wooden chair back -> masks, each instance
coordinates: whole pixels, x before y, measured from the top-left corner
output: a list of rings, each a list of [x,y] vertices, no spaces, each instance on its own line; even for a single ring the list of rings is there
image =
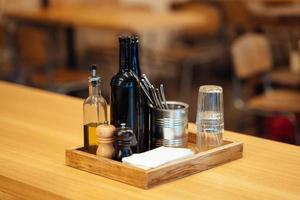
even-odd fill
[[[45,47],[46,45],[47,47],[47,40],[46,36],[43,32],[36,30],[32,28],[19,28],[17,32],[17,49],[19,54],[19,58],[22,65],[26,66],[26,63],[32,65],[38,66],[39,65],[45,65],[47,61],[47,51]]]
[[[272,57],[271,52],[268,41],[267,41],[266,37],[261,34],[247,33],[234,41],[231,50],[234,65],[234,69],[236,77],[240,79],[247,79],[269,71],[272,66]]]

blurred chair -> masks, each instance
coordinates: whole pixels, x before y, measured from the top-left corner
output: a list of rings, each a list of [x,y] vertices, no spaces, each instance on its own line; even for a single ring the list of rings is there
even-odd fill
[[[9,77],[10,71],[11,70],[9,64],[9,53],[5,47],[5,39],[6,41],[5,34],[5,28],[1,19],[1,14],[0,17],[0,79],[7,79]]]
[[[154,56],[150,58],[153,62],[153,57],[157,60],[159,60],[162,66],[160,69],[166,69],[165,66],[175,66],[180,67],[180,72],[177,67],[177,74],[179,74],[180,92],[180,96],[185,98],[188,102],[189,95],[188,95],[193,83],[193,76],[194,68],[197,66],[205,67],[206,76],[210,76],[213,66],[220,66],[217,62],[226,60],[224,57],[226,56],[225,37],[222,31],[221,22],[221,14],[219,9],[216,5],[205,4],[197,2],[188,2],[186,3],[181,3],[173,6],[174,12],[183,12],[194,13],[197,17],[197,14],[205,20],[204,24],[189,26],[184,29],[170,35],[171,39],[166,47],[159,51],[154,52]],[[172,75],[172,74],[170,69],[164,71],[167,77]],[[165,74],[159,71],[156,76],[163,76]]]
[[[37,87],[62,93],[68,93],[86,88],[88,74],[87,70],[83,71],[76,69],[69,69],[66,67],[57,67],[58,54],[62,51],[60,51],[59,39],[56,30],[47,30],[43,33],[40,29],[28,28],[18,28],[16,31],[16,44],[17,55],[15,63],[16,67],[14,76],[17,82],[24,83]]]
[[[264,35],[258,34],[248,33],[235,40],[232,45],[231,50],[233,59],[235,76],[233,81],[234,93],[234,105],[238,110],[249,112],[255,115],[262,116],[269,116],[279,114],[287,116],[293,123],[295,127],[297,144],[300,142],[298,125],[296,121],[296,113],[300,113],[300,93],[292,90],[275,90],[271,88],[269,76],[272,66],[272,57],[268,41]]]
[[[205,73],[205,77],[212,78],[215,71],[226,71],[226,61],[229,56],[228,53],[227,29],[224,17],[224,12],[222,4],[220,2],[206,1],[191,1],[179,5],[176,10],[188,12],[197,14],[198,13],[206,17],[207,23],[204,27],[195,25],[196,26],[191,26],[179,32],[176,38],[178,42],[176,45],[181,47],[181,51],[185,53],[181,56],[186,58],[183,62],[182,66],[181,83],[180,90],[182,95],[188,96],[189,89],[191,88],[193,81],[192,76],[193,78],[194,67],[200,67]]]

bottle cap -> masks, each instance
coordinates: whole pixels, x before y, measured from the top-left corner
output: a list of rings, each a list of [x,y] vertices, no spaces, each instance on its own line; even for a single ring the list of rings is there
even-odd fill
[[[97,66],[96,64],[92,64],[90,67],[90,71],[89,82],[91,82],[91,83],[96,85],[97,84],[101,81],[101,77],[99,76],[97,76]]]
[[[137,143],[135,135],[133,132],[133,130],[127,127],[125,123],[120,123],[121,127],[117,128],[114,133],[114,137],[115,141],[122,142],[122,143],[124,142],[125,143],[130,142],[131,147],[132,146],[135,146]]]
[[[120,36],[119,39],[120,44],[122,42],[126,42],[124,43],[129,42],[130,42],[130,37],[126,36]]]
[[[137,35],[132,35],[134,36],[131,36],[130,40],[131,38],[131,42],[135,43],[139,43],[139,39]]]

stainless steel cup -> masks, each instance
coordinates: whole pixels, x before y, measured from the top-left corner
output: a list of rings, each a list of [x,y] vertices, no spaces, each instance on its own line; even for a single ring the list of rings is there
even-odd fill
[[[187,136],[188,132],[187,128],[188,122],[188,104],[182,102],[172,101],[167,102],[169,109],[160,109],[150,106],[150,112],[151,124],[150,128],[151,138],[151,149],[159,146],[178,147],[187,147]]]

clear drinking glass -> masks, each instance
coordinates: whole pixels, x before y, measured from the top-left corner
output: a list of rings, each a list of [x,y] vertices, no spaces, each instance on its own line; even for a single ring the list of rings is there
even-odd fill
[[[201,151],[213,148],[222,144],[222,137],[224,129],[224,125],[223,102],[223,92],[222,87],[214,85],[204,85],[199,88],[198,98],[197,113],[196,123],[197,127],[197,148]]]

